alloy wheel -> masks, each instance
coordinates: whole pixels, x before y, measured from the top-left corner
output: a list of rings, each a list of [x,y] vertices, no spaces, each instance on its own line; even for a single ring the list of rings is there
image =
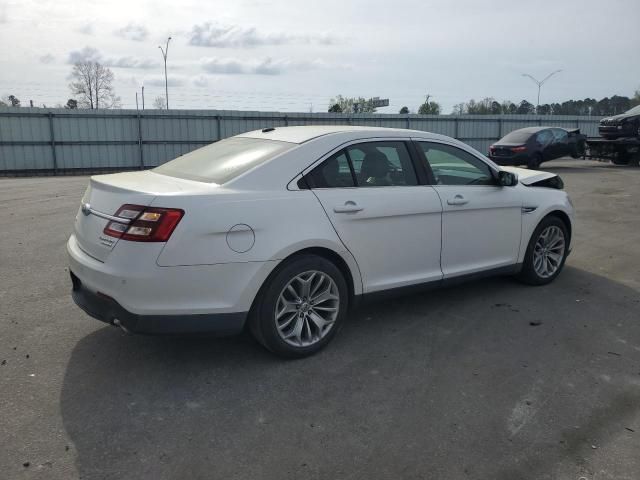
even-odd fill
[[[552,225],[545,228],[539,236],[535,244],[533,254],[533,266],[536,274],[543,278],[548,278],[552,276],[557,272],[561,265],[564,257],[565,249],[565,238],[564,233],[561,228],[555,225]]]
[[[333,326],[338,316],[340,300],[338,287],[333,279],[325,273],[317,270],[312,270],[298,274],[285,285],[278,298],[274,314],[277,331],[282,340],[293,346],[300,347],[307,347],[316,343],[326,336]]]

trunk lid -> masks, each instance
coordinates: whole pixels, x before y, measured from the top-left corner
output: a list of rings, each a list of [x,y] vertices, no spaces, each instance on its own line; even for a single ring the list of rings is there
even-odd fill
[[[155,173],[151,171],[140,171],[114,174],[92,176],[88,187],[82,199],[80,207],[76,216],[74,230],[79,247],[90,256],[102,262],[106,261],[109,255],[118,242],[118,238],[102,233],[109,220],[100,216],[100,214],[113,216],[120,207],[125,204],[131,204],[149,206],[156,197],[162,195],[174,195],[186,192],[190,190],[205,188],[205,184],[183,180]]]

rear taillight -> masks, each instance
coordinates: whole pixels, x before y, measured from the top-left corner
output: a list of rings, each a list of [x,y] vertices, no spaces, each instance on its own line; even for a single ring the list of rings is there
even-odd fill
[[[527,146],[521,146],[517,147],[510,148],[511,152],[518,153],[526,151]]]
[[[130,223],[123,223],[116,221],[109,221],[103,231],[107,235],[125,240],[143,242],[166,242],[170,237],[172,233],[184,214],[184,210],[166,208],[148,207],[137,205],[126,204],[119,208],[114,215]]]

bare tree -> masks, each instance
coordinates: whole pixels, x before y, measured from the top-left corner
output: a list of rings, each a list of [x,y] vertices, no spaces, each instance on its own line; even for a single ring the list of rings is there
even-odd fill
[[[98,62],[92,61],[83,61],[75,64],[72,71],[71,75],[74,80],[69,86],[74,96],[78,96],[78,106],[91,109],[106,108],[120,108],[120,97],[115,95],[113,87],[114,74],[109,68],[105,67]]]
[[[154,99],[153,104],[154,108],[162,110],[166,109],[166,101],[165,97],[159,96],[158,96]]]

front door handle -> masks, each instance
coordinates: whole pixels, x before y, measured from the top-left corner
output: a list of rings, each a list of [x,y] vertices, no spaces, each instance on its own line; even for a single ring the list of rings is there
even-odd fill
[[[363,210],[363,207],[359,207],[354,201],[347,201],[341,206],[336,206],[332,209],[336,213],[354,213],[359,212]]]
[[[447,201],[448,205],[453,205],[457,206],[464,205],[468,203],[468,201],[463,195],[459,194],[456,194],[453,199],[448,199]]]

